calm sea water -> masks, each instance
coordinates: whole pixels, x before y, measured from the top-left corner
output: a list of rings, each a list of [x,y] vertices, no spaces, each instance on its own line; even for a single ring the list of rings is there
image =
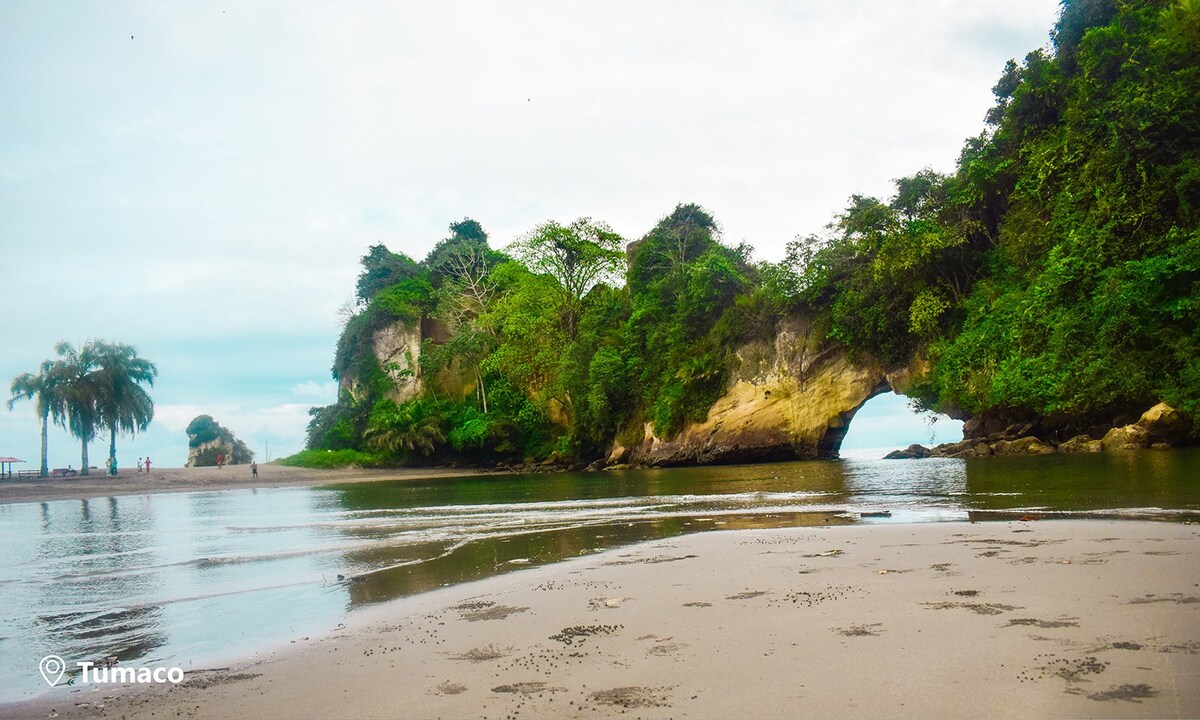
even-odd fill
[[[443,586],[646,540],[708,530],[855,523],[1006,519],[1032,512],[1045,518],[1083,516],[1145,518],[1169,521],[1200,519],[1200,451],[1172,451],[1093,456],[900,461],[870,459],[596,473],[475,477],[452,480],[379,482],[318,488],[292,488],[130,496],[0,505],[0,702],[30,697],[47,688],[37,670],[38,660],[51,652],[73,662],[117,655],[126,664],[202,668],[272,644],[332,629],[351,609]],[[863,519],[860,514],[885,510],[892,517]]]

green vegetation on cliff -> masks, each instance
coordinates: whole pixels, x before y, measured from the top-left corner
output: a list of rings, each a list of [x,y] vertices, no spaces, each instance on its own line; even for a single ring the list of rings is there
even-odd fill
[[[628,248],[604,223],[588,219],[541,225],[500,252],[491,249],[482,226],[468,219],[450,225],[450,234],[420,263],[377,244],[362,260],[357,307],[338,345],[333,370],[343,389],[338,404],[312,410],[309,448],[362,451],[405,463],[452,458],[470,462],[554,458],[589,461],[614,445],[640,443],[647,425],[661,438],[704,418],[738,367],[737,349],[750,340],[770,340],[783,316],[802,312],[829,342],[896,368],[923,356],[930,368],[909,392],[928,408],[971,415],[992,412],[1036,418],[1064,427],[1111,422],[1165,400],[1194,421],[1200,414],[1200,5],[1194,2],[1069,0],[1052,34],[1052,50],[1038,50],[1004,67],[983,134],[966,142],[953,174],[925,170],[897,180],[892,198],[852,197],[825,235],[795,240],[780,263],[754,262],[751,247],[723,245],[715,219],[697,205],[680,205]],[[421,350],[379,359],[380,332],[398,326],[414,336]]]
[[[188,467],[211,467],[220,464],[245,464],[253,461],[254,454],[242,440],[236,438],[230,430],[221,425],[208,415],[199,415],[190,422],[186,429],[189,441],[189,450]]]

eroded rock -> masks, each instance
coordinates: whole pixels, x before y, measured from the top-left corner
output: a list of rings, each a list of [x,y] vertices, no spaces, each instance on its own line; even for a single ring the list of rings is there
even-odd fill
[[[884,459],[913,459],[926,458],[931,456],[931,450],[919,444],[913,444],[902,450],[895,450],[884,456]]]
[[[997,455],[1043,455],[1056,453],[1054,448],[1035,437],[1030,436],[1019,438],[1015,440],[1005,440],[997,442],[992,445],[993,453]]]
[[[1100,440],[1096,440],[1087,435],[1077,435],[1060,444],[1057,449],[1059,453],[1070,454],[1097,453],[1103,450],[1102,443]]]

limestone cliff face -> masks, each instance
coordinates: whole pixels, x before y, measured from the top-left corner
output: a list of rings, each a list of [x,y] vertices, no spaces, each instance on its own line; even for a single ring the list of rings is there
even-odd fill
[[[871,397],[892,390],[903,392],[912,378],[925,370],[918,360],[899,371],[888,372],[879,362],[861,356],[852,360],[841,346],[824,341],[806,316],[796,315],[785,318],[772,339],[748,344],[738,349],[739,365],[725,394],[714,404],[704,422],[687,424],[675,438],[656,438],[647,424],[642,443],[632,447],[614,446],[608,461],[652,465],[676,465],[782,459],[835,458],[854,414]]]
[[[420,325],[399,321],[373,332],[371,347],[380,368],[392,381],[386,395],[395,402],[402,403],[419,395],[423,386],[419,364],[422,336]],[[347,393],[356,398],[362,394],[360,379],[345,373],[339,380],[339,393]]]

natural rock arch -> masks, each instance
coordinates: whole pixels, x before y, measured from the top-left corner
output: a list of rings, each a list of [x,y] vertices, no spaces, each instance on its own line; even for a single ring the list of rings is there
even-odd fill
[[[828,342],[806,316],[796,315],[784,320],[771,340],[748,344],[738,349],[739,366],[725,394],[715,402],[703,423],[688,423],[678,435],[670,438],[657,438],[647,423],[642,443],[632,447],[614,446],[608,461],[660,465],[678,465],[797,459],[836,458],[853,416],[869,399],[885,392],[905,392],[914,377],[925,371],[922,362],[915,360],[903,368],[889,370],[873,358],[851,355],[843,346]]]

